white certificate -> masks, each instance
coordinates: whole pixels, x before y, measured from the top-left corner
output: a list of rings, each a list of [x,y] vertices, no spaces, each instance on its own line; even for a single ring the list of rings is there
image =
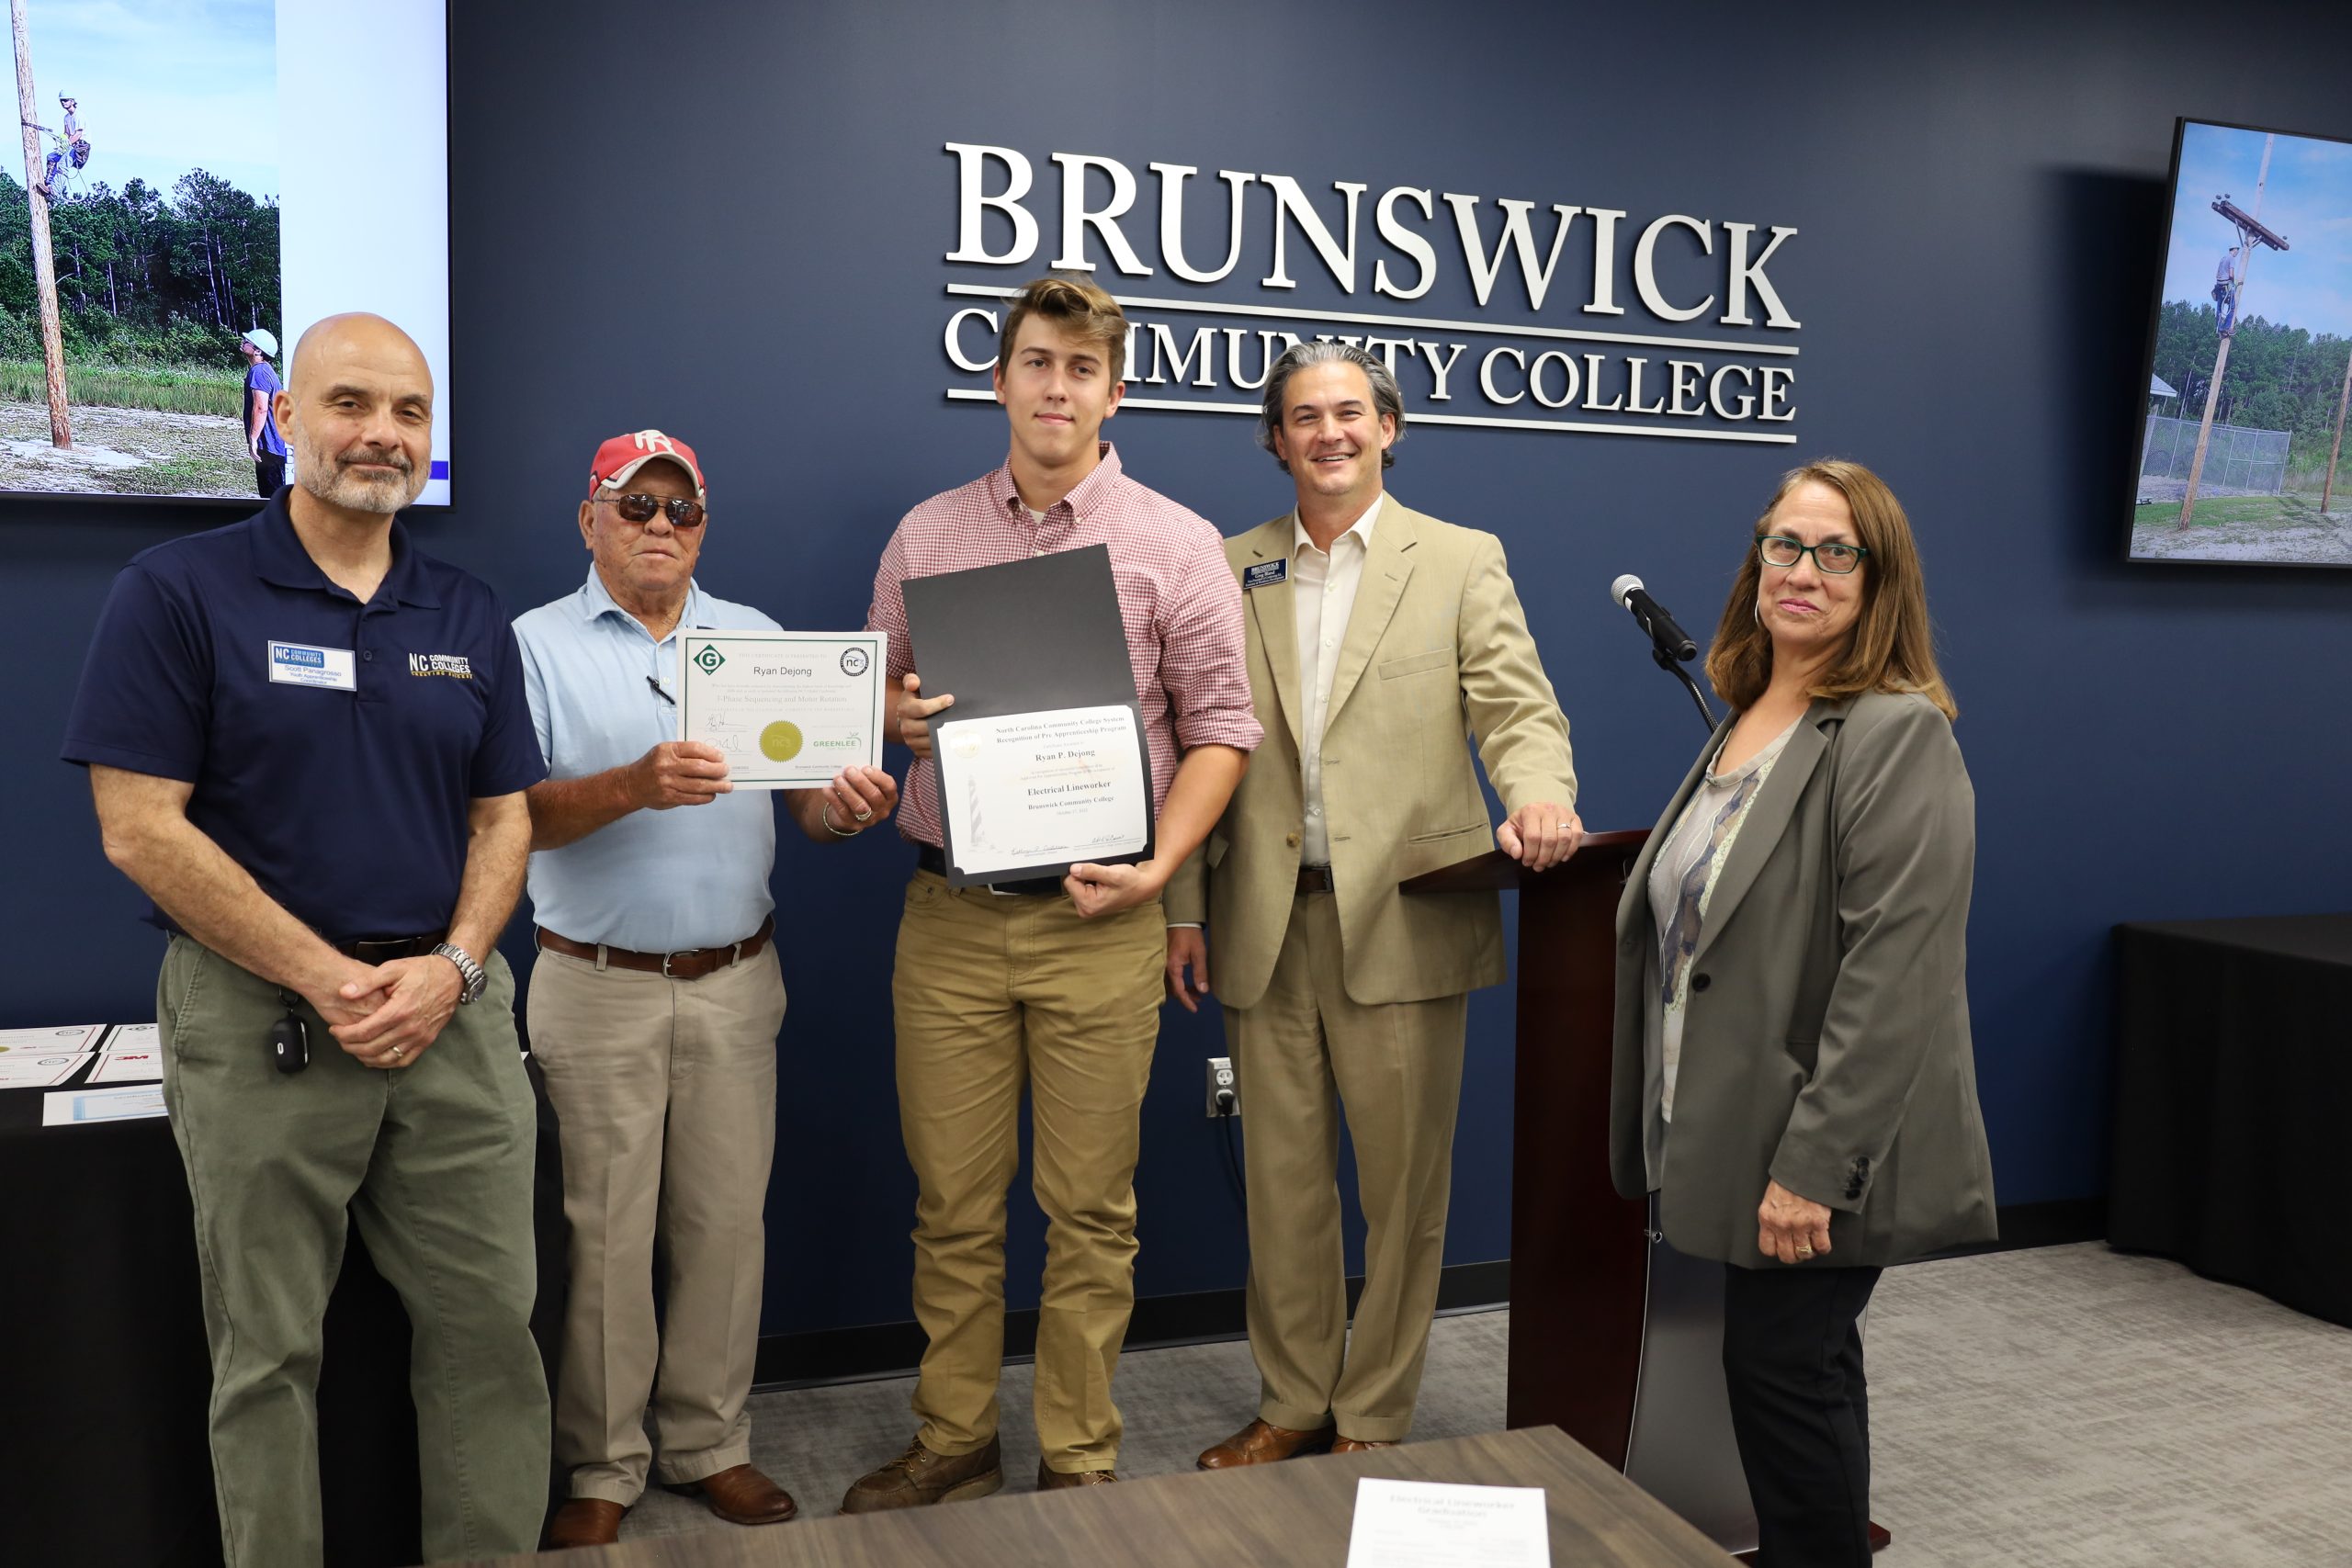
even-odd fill
[[[163,1077],[163,1057],[160,1050],[153,1045],[142,1048],[110,1049],[101,1055],[85,1083],[91,1085],[154,1082]]]
[[[113,1025],[107,1032],[97,1063],[85,1081],[86,1086],[158,1081],[164,1074],[158,1025],[153,1022]]]
[[[166,1116],[160,1085],[137,1086],[52,1091],[45,1097],[42,1120],[45,1126],[67,1125]]]
[[[1096,862],[1142,851],[1149,841],[1151,796],[1131,706],[1110,705],[1043,711],[937,724],[934,732],[950,841],[957,869],[976,875]]]
[[[87,1025],[0,1029],[0,1062],[11,1056],[31,1054],[50,1055],[85,1052],[93,1049],[107,1025]]]
[[[745,788],[803,787],[826,784],[845,765],[879,766],[882,742],[884,638],[878,634],[691,630],[680,634],[679,739],[712,744],[723,753],[733,785]]]
[[[1413,1482],[1363,1477],[1359,1483],[1346,1568],[1549,1568],[1551,1560],[1544,1489]]]
[[[92,1058],[88,1053],[36,1053],[22,1050],[0,1058],[0,1089],[17,1088],[51,1088],[63,1083]]]

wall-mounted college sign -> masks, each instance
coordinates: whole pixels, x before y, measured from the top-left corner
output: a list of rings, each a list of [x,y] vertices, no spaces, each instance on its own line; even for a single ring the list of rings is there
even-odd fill
[[[1001,300],[1044,270],[1093,272],[1130,316],[1125,408],[1255,414],[1269,366],[1300,338],[1340,338],[1380,355],[1399,379],[1411,423],[1792,445],[1798,321],[1766,270],[1796,229],[1668,214],[1636,221],[1623,210],[1392,186],[1372,199],[1368,184],[1337,179],[1319,204],[1294,176],[1219,170],[1223,201],[1195,166],[1152,162],[1158,218],[1136,212],[1141,182],[1127,165],[1106,156],[1059,152],[1058,244],[1048,258],[1035,164],[1015,148],[948,141],[956,169],[956,242],[947,263],[1007,270],[1008,282],[951,281],[943,347],[959,379],[945,391],[951,400],[989,400]],[[1188,205],[1224,208],[1223,255],[1186,247]],[[1298,274],[1329,276],[1346,308],[1294,306]],[[1468,316],[1415,309],[1450,270],[1457,271],[1447,295],[1476,302]],[[1368,223],[1382,254],[1361,243]]]

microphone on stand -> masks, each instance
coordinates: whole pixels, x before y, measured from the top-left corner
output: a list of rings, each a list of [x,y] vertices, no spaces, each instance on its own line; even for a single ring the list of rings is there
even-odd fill
[[[1697,684],[1681,665],[1697,658],[1697,645],[1645,589],[1639,578],[1628,573],[1616,579],[1610,587],[1612,601],[1630,613],[1652,643],[1652,658],[1658,666],[1676,677],[1690,694],[1710,734],[1717,722]]]
[[[1645,589],[1641,579],[1629,573],[1617,578],[1611,585],[1611,598],[1628,611],[1649,637],[1659,652],[1681,662],[1690,662],[1697,657],[1697,645]]]

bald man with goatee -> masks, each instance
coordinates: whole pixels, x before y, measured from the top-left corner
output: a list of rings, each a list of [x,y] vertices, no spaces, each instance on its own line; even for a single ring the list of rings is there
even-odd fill
[[[224,1559],[231,1568],[305,1568],[322,1560],[314,1399],[327,1302],[351,1222],[409,1314],[426,1558],[472,1558],[532,1549],[546,1506],[548,1399],[527,1319],[536,1293],[530,1201],[537,1122],[512,1018],[513,978],[493,947],[521,889],[532,829],[523,792],[544,776],[509,617],[484,584],[417,549],[395,514],[418,496],[430,474],[435,385],[416,344],[382,318],[355,313],[322,320],[301,336],[274,412],[295,454],[296,480],[246,521],[146,549],[119,574],[96,625],[62,753],[88,769],[106,854],[153,899],[149,920],[168,938],[156,991],[166,1104],[189,1184],[213,1372],[209,1430]]]

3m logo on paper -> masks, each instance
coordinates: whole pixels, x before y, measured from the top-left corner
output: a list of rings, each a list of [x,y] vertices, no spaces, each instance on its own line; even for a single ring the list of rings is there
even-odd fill
[[[694,663],[707,674],[715,674],[726,661],[725,657],[715,646],[706,645],[694,658]]]
[[[465,656],[410,653],[408,659],[411,674],[418,676],[438,676],[465,680],[472,679],[469,659]]]

